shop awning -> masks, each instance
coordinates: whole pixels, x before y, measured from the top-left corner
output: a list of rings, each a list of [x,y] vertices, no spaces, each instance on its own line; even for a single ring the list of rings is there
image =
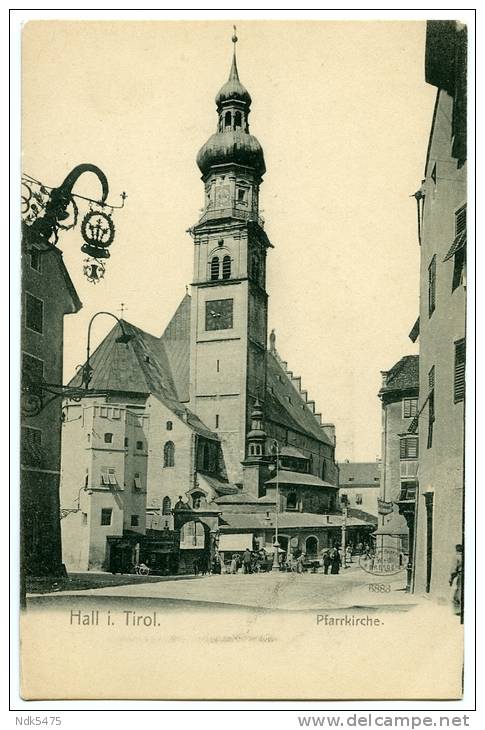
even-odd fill
[[[252,549],[253,543],[253,533],[234,534],[221,534],[219,538],[219,547],[218,545],[219,552],[230,551],[243,551],[247,548]]]

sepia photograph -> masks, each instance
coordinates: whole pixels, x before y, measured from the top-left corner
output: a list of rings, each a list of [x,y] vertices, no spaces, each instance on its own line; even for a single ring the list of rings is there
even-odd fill
[[[20,695],[23,700],[461,700],[464,686],[464,629],[471,614],[465,601],[466,567],[465,486],[473,493],[472,465],[466,464],[467,152],[467,60],[469,27],[466,20],[238,20],[230,20],[29,20],[21,30],[21,238],[11,249],[21,262],[20,345],[20,481],[13,493],[20,510]]]

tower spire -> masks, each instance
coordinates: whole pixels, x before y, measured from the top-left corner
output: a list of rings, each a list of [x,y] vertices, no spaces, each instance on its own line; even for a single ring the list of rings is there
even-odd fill
[[[236,57],[236,44],[238,40],[236,33],[236,24],[233,27],[234,30],[232,38],[233,46],[233,54],[232,63],[229,76],[229,81],[239,81]]]

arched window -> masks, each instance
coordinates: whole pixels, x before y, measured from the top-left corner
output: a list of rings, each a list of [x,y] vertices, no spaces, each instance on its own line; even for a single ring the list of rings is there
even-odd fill
[[[174,458],[175,448],[173,442],[169,441],[164,444],[164,456],[163,467],[174,467]]]
[[[231,275],[231,256],[227,255],[223,257],[222,268],[222,278],[225,279],[229,279]]]
[[[227,111],[225,114],[225,128],[231,128],[231,123],[232,119],[231,118],[232,116],[230,111]]]
[[[170,515],[171,513],[171,499],[167,496],[166,495],[163,499],[162,506],[162,514],[165,515]]]
[[[291,509],[293,510],[297,508],[297,496],[295,492],[292,492],[287,495],[287,509]]]
[[[211,273],[211,280],[218,280],[219,278],[220,261],[218,256],[214,256],[211,261],[210,267]]]
[[[242,116],[240,111],[236,111],[235,113],[234,120],[234,128],[235,130],[242,127]]]
[[[318,552],[318,542],[317,538],[313,536],[309,536],[306,540],[305,547],[305,552],[308,557],[312,557],[317,556]]]
[[[173,427],[173,422],[171,421],[167,421],[166,424],[166,429],[170,431]]]
[[[209,445],[205,442],[203,446],[202,459],[202,464],[203,470],[208,471],[209,471],[210,467],[210,452]]]

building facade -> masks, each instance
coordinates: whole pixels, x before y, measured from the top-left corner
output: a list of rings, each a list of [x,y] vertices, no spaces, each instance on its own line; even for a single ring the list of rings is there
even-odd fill
[[[63,381],[63,316],[79,311],[81,305],[62,258],[62,253],[54,246],[34,235],[25,224],[23,231],[22,254],[21,361],[22,375],[20,509],[21,517],[21,555],[22,575],[45,575],[60,576],[63,571],[61,550],[59,485],[60,477],[62,407],[61,398],[51,399],[43,390],[42,383],[60,386]],[[44,406],[39,413],[36,405],[42,402]]]
[[[418,485],[419,445],[417,425],[419,386],[419,356],[415,355],[403,356],[389,371],[381,371],[382,383],[379,395],[382,405],[382,452],[381,485],[378,504],[379,512],[379,530],[381,544],[394,546],[408,556],[408,586],[410,590],[411,570],[413,559],[415,504]]]
[[[339,478],[340,496],[341,502],[345,502],[350,510],[362,513],[371,517],[377,518],[378,510],[378,498],[380,494],[381,472],[381,465],[379,461],[373,462],[353,462],[345,461],[339,463]]]
[[[463,544],[465,368],[466,256],[466,27],[451,21],[428,21],[426,46],[426,81],[438,89],[426,161],[424,182],[417,195],[419,207],[421,275],[420,281],[419,352],[420,365],[419,458],[419,488],[416,498],[416,534],[414,587],[416,591],[425,591],[442,598],[449,598],[449,577],[456,544]]]

